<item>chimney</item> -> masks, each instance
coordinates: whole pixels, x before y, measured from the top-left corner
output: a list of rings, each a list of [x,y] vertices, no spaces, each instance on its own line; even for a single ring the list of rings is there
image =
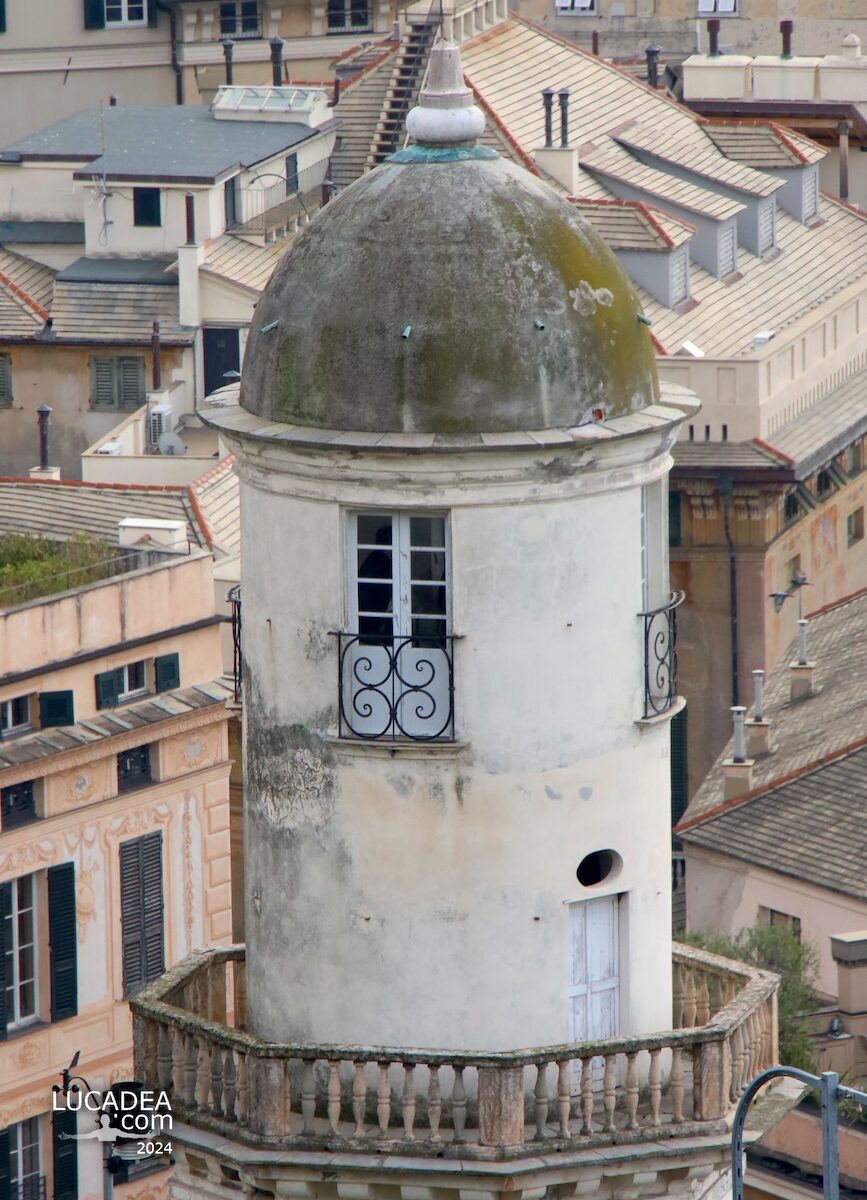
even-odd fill
[[[764,719],[763,702],[764,671],[757,669],[752,672],[754,683],[754,700],[753,717],[745,722],[746,744],[746,750],[749,757],[754,759],[770,752],[769,739],[770,723]]]
[[[719,43],[720,21],[718,18],[712,18],[707,21],[708,37],[709,41],[708,54],[711,58],[720,56]]]
[[[841,45],[841,56],[848,59],[857,60],[861,58],[861,40],[857,34],[851,33],[845,36]]]
[[[341,91],[341,81],[340,77],[336,75],[334,81],[333,94],[330,106],[333,108],[337,107],[339,103]]]
[[[599,30],[592,30],[592,54],[596,57],[600,57],[600,45]]]
[[[36,480],[60,480],[60,467],[49,467],[48,436],[48,429],[52,408],[46,405],[40,405],[37,409],[39,436],[39,466],[31,468],[29,472],[29,478]]]
[[[848,201],[849,195],[849,135],[851,124],[848,120],[841,120],[837,126],[839,153],[839,195],[842,200]]]
[[[554,88],[545,88],[542,93],[544,109],[545,146],[537,149],[534,156],[538,166],[565,187],[570,195],[574,195],[579,187],[578,168],[578,150],[569,145],[568,113],[570,89],[560,89],[558,94],[560,115],[560,145],[555,147],[553,137],[553,110]]]
[[[197,240],[195,214],[195,198],[193,193],[186,193],[185,200],[186,230],[186,243],[178,246],[178,318],[181,325],[197,328],[201,323],[201,311],[199,291],[199,270],[203,257],[203,248]]]
[[[791,19],[780,20],[780,30],[782,41],[781,56],[784,60],[793,58],[792,45],[794,23]]]
[[[798,622],[798,658],[790,667],[790,697],[792,704],[805,699],[813,694],[813,680],[815,664],[808,660],[807,651],[807,620],[802,618]]]
[[[724,800],[731,800],[748,793],[752,787],[752,776],[753,760],[746,755],[744,720],[746,709],[742,706],[733,706],[730,711],[732,712],[734,734],[733,738],[732,757],[723,761],[724,785]]]
[[[118,98],[116,94],[111,94],[109,98],[109,107],[116,107],[118,103]]]
[[[274,87],[280,87],[283,83],[283,52],[284,42],[280,37],[275,37],[270,40],[271,54],[272,78],[272,83]]]
[[[647,68],[647,82],[649,86],[655,89],[659,86],[658,70],[661,48],[655,45],[647,46],[645,51]]]
[[[221,44],[223,49],[225,64],[225,81],[226,85],[232,85],[234,81],[233,66],[233,60],[234,44],[233,40],[229,38],[221,39]]]
[[[838,991],[838,1007],[842,1014],[861,1016],[867,1012],[867,929],[855,932],[836,935],[831,935],[831,953],[837,967]]]

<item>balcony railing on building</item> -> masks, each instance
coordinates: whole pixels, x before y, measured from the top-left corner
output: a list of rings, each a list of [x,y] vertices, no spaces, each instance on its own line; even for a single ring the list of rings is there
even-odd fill
[[[356,1153],[434,1154],[467,1158],[538,1155],[540,1141],[549,1150],[581,1149],[648,1139],[718,1136],[745,1083],[777,1059],[776,995],[778,976],[682,945],[673,948],[673,1028],[655,1034],[488,1053],[381,1047],[267,1042],[246,1031],[245,951],[239,946],[195,952],[131,1002],[134,1019],[135,1074],[147,1087],[167,1091],[175,1120],[251,1144]]]
[[[33,1174],[25,1176],[22,1180],[10,1182],[10,1200],[45,1200],[46,1194],[46,1176]]]
[[[379,636],[349,632],[337,632],[339,736],[366,739],[408,739],[414,741],[454,741],[454,636],[425,637],[414,635]]]
[[[242,697],[242,678],[243,664],[241,644],[241,624],[242,620],[241,607],[241,587],[238,583],[227,592],[226,599],[230,605],[231,611],[232,644],[233,652],[233,700],[234,704],[240,704]]]
[[[676,621],[677,609],[685,599],[683,591],[678,591],[662,606],[639,614],[643,622],[644,684],[644,718],[648,719],[665,714],[677,701],[677,632]]]
[[[372,8],[367,0],[328,0],[327,9],[327,30],[329,34],[365,33],[373,31]]]
[[[323,204],[323,192],[328,186],[330,159],[323,159],[297,170],[288,163],[286,175],[269,172],[258,176],[245,187],[238,186],[236,179],[226,183],[226,228],[236,234],[268,237],[283,235],[306,223]]]

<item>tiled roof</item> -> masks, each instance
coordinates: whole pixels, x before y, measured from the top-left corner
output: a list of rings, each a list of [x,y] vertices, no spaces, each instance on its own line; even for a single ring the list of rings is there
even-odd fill
[[[787,168],[820,162],[826,155],[827,151],[817,144],[789,129],[783,129],[772,122],[736,121],[728,122],[710,121],[704,124],[705,133],[727,158],[758,168]]]
[[[771,195],[784,185],[782,180],[762,173],[754,168],[728,158],[723,155],[710,137],[703,138],[703,145],[687,157],[683,153],[681,136],[672,129],[669,123],[658,120],[644,123],[636,122],[613,136],[617,142],[631,149],[645,152],[668,163],[687,167],[690,171],[711,181],[757,197],[765,197]]]
[[[262,247],[228,233],[210,242],[205,251],[202,270],[228,280],[258,294],[264,289],[282,256],[292,244],[292,239],[283,239]]]
[[[613,141],[606,140],[582,154],[581,163],[584,169],[594,175],[613,180],[639,190],[664,202],[668,202],[710,219],[721,221],[734,216],[743,211],[744,205],[726,196],[684,180],[659,168],[648,166]]]
[[[613,200],[578,200],[572,201],[576,210],[613,249],[666,252],[689,240],[696,233],[693,226],[643,202]]]
[[[12,338],[37,336],[42,330],[47,318],[55,272],[50,268],[4,248],[0,248],[0,331],[0,335]]]
[[[765,719],[769,720],[772,752],[755,759],[752,776],[753,791],[770,789],[795,773],[804,772],[867,736],[867,589],[850,598],[820,611],[810,618],[807,631],[809,659],[815,663],[814,694],[798,703],[790,703],[790,665],[796,655],[792,646],[769,676],[765,691]],[[733,746],[729,743],[692,799],[682,822],[686,825],[720,807],[733,809],[745,801],[733,801],[726,805],[723,796],[723,761],[731,756]],[[683,840],[691,840],[694,831],[688,830]],[[867,798],[862,787],[862,804]]]
[[[778,470],[791,476],[790,468],[783,458],[754,441],[732,442],[678,441],[673,448],[674,474],[679,470],[694,472],[704,470],[714,475],[722,469],[753,470],[763,471]]]
[[[864,817],[867,800],[867,745],[714,817],[686,834],[686,841],[791,877],[867,901],[867,822]]]
[[[223,678],[193,686],[164,692],[118,708],[100,712],[95,716],[68,726],[43,730],[31,734],[0,742],[0,769],[22,766],[65,751],[77,749],[134,730],[142,730],[142,739],[147,740],[147,727],[206,708],[224,704],[234,693]]]
[[[159,319],[161,341],[174,344],[192,344],[194,332],[178,324],[178,294],[176,286],[141,284],[117,284],[56,279],[55,283],[51,313],[53,320],[52,334],[57,340],[95,342],[118,344],[150,344],[153,322]]]
[[[768,443],[795,462],[797,479],[804,478],[823,466],[853,441],[867,431],[867,366],[845,381],[816,404],[768,436]]]
[[[231,454],[190,485],[190,491],[195,498],[208,529],[210,543],[215,553],[221,557],[235,556],[240,553],[240,497],[238,476],[234,468],[235,456]]]
[[[0,533],[23,533],[64,540],[83,530],[111,545],[117,545],[119,521],[129,517],[183,520],[187,522],[187,537],[195,548],[207,548],[208,538],[196,518],[185,487],[155,487],[115,484],[91,484],[78,481],[38,481],[0,478]]]
[[[344,84],[334,114],[339,119],[338,144],[332,157],[331,177],[338,187],[346,187],[364,172],[376,127],[380,117],[391,79],[394,64],[393,57],[400,44],[396,42],[381,51],[372,61],[367,61],[363,69]]]

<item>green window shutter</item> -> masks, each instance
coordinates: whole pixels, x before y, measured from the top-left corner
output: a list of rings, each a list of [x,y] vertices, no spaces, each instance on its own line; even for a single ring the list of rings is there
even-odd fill
[[[73,1140],[77,1127],[77,1116],[75,1111],[67,1110],[58,1110],[53,1113],[52,1130],[53,1154],[53,1200],[78,1200],[78,1171],[77,1142]]]
[[[0,357],[0,407],[11,407],[12,401],[11,361],[9,355],[3,353]],[[0,32],[5,32],[5,20],[1,20],[0,25],[2,25]],[[0,0],[0,17],[2,17],[2,0]]]
[[[75,869],[73,863],[64,863],[50,868],[47,873],[48,886],[51,990],[51,1020],[55,1021],[64,1020],[77,1014],[77,949],[75,883]]]
[[[120,407],[127,408],[136,408],[143,404],[146,398],[144,374],[144,362],[143,358],[122,357],[117,360],[118,394],[118,402]]]
[[[7,1035],[6,984],[6,943],[8,935],[7,918],[11,915],[12,883],[7,882],[0,885],[0,1041],[5,1040]],[[2,1152],[0,1150],[0,1196],[4,1196],[2,1173],[3,1169]],[[6,1164],[8,1174],[8,1160]]]
[[[679,547],[682,543],[681,514],[681,493],[676,490],[670,490],[668,494],[668,543],[670,547]]]
[[[162,872],[162,833],[158,832],[142,838],[143,930],[145,982],[150,983],[164,972],[164,914]]]
[[[93,358],[91,362],[92,376],[92,391],[91,404],[94,409],[114,409],[117,405],[115,383],[115,360],[111,358]]]
[[[164,925],[162,871],[162,833],[158,832],[121,844],[120,850],[121,914],[122,936],[123,986],[125,996],[133,994],[162,973],[164,968]]]
[[[10,1195],[11,1191],[10,1182],[10,1137],[8,1128],[0,1129],[0,1196],[4,1197]]]
[[[44,692],[39,694],[39,710],[41,727],[46,728],[72,725],[75,721],[74,708],[74,693],[71,689],[62,691]]]
[[[180,687],[179,656],[178,652],[155,657],[155,691],[161,692]]]
[[[156,27],[158,22],[157,5],[155,0],[147,0],[147,19],[149,27]]]
[[[680,821],[686,809],[688,800],[687,773],[687,709],[684,708],[672,718],[670,725],[671,814],[673,827]],[[675,839],[676,847],[680,845],[679,840]]]
[[[105,4],[104,0],[84,0],[84,23],[85,29],[101,29],[105,28]]]
[[[95,675],[96,704],[98,709],[113,707],[117,704],[121,683],[121,672],[115,669]]]
[[[7,31],[6,18],[6,7],[5,0],[0,0],[0,33],[4,33]]]

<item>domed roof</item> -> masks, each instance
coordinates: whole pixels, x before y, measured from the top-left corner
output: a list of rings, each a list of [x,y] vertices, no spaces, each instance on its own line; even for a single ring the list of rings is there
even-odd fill
[[[346,431],[468,434],[573,427],[598,407],[609,416],[629,414],[654,402],[659,391],[653,350],[631,282],[605,244],[550,187],[529,172],[480,147],[435,134],[448,112],[424,114],[411,132],[430,140],[401,152],[344,190],[308,225],[278,266],[256,309],[242,372],[241,403],[246,410],[280,421]],[[457,137],[467,138],[467,112],[456,121]]]

